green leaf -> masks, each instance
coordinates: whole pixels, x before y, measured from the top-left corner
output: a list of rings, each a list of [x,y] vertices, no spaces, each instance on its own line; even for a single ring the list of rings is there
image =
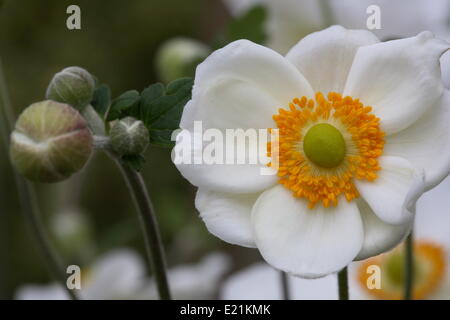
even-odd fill
[[[105,84],[102,84],[96,88],[94,92],[93,98],[91,102],[91,104],[98,114],[99,114],[103,119],[108,109],[111,102],[111,92],[109,87]]]
[[[226,40],[230,42],[241,39],[247,39],[256,43],[260,44],[264,43],[267,37],[265,30],[265,24],[267,17],[267,13],[266,9],[262,6],[255,6],[250,9],[240,16],[232,20],[228,26],[226,36]]]
[[[169,84],[164,93],[161,85],[157,84],[149,87],[149,91],[143,96],[140,106],[141,116],[140,118],[148,128],[150,133],[150,143],[154,145],[165,147],[171,147],[175,144],[171,139],[171,135],[174,130],[178,129],[184,107],[191,98],[193,79],[189,78],[184,78],[173,81]]]
[[[121,159],[122,162],[126,165],[137,171],[141,171],[142,168],[145,162],[145,158],[141,155],[129,155],[127,156],[123,156]]]
[[[107,118],[108,121],[112,121],[127,116],[131,109],[139,103],[140,99],[140,93],[136,90],[129,90],[122,94],[118,97],[112,101],[111,106],[108,113]]]

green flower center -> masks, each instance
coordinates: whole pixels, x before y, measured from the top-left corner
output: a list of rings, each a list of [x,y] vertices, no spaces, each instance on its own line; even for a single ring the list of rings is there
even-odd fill
[[[340,131],[330,124],[324,123],[313,125],[307,132],[303,141],[303,150],[308,159],[318,166],[326,168],[333,168],[338,166],[345,158],[346,148],[345,141]]]
[[[405,256],[403,252],[398,252],[389,257],[386,262],[386,275],[389,282],[396,286],[403,286],[405,281]],[[415,257],[413,263],[414,277],[414,281],[417,283],[420,279],[423,271],[417,257]]]

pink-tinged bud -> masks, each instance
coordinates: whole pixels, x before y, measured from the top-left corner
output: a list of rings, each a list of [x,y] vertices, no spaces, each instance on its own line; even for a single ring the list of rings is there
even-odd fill
[[[10,155],[12,163],[18,172],[30,180],[37,182],[51,183],[65,180],[84,166],[92,152],[93,139],[86,122],[79,112],[67,104],[46,100],[31,105],[22,112],[18,119],[14,130],[11,135]]]

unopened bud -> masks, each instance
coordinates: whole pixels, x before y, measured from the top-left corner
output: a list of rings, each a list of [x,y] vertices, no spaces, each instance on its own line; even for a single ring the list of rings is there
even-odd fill
[[[68,104],[81,111],[91,102],[95,88],[95,82],[91,74],[87,71],[79,67],[68,67],[55,74],[47,89],[46,98],[52,100]]]
[[[86,122],[79,112],[67,104],[46,100],[31,105],[21,113],[18,119],[14,130],[11,135],[10,155],[12,163],[19,173],[32,181],[48,183],[62,181],[81,169],[90,157],[92,150],[92,136]]]
[[[149,133],[143,122],[135,119],[131,117],[127,117],[114,123],[110,131],[110,144],[113,150],[118,154],[122,156],[131,155],[139,155],[143,153],[148,146],[149,142]]]

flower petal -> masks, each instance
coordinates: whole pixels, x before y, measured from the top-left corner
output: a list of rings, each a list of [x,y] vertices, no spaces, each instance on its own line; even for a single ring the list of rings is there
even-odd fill
[[[189,182],[198,187],[228,193],[253,193],[260,192],[272,186],[276,183],[277,179],[276,171],[267,167],[261,156],[266,156],[266,145],[261,146],[260,143],[254,144],[247,144],[245,139],[243,140],[236,139],[235,146],[220,139],[215,139],[207,144],[204,140],[196,144],[194,134],[189,131],[181,131],[176,138],[176,145],[172,152],[172,159],[180,172]],[[212,152],[214,156],[209,156],[205,149],[212,143],[216,152]],[[239,158],[238,155],[243,155],[241,164],[238,163]],[[213,162],[216,155],[218,158],[218,162]],[[254,161],[251,161],[250,156],[254,156]],[[222,156],[218,156],[222,151]]]
[[[386,155],[398,156],[409,160],[415,167],[425,170],[425,181],[427,189],[431,189],[440,183],[450,172],[450,91],[446,90],[444,94],[437,104],[429,110],[416,122],[406,129],[393,135],[386,137],[385,152]]]
[[[379,39],[370,32],[365,30],[348,30],[340,26],[332,26],[322,31],[316,32],[309,35],[304,38],[288,52],[286,58],[292,62],[308,80],[315,91],[319,91],[325,94],[332,92],[343,92],[345,83],[356,53],[358,48],[362,46],[377,43]]]
[[[181,122],[181,128],[191,129],[194,121],[202,120],[205,128],[267,128],[273,125],[272,115],[276,113],[279,107],[286,107],[293,98],[304,95],[313,96],[313,92],[308,82],[292,64],[282,56],[270,49],[246,40],[238,40],[216,51],[198,66],[191,100],[184,110]]]
[[[363,223],[364,233],[364,239],[362,249],[354,260],[363,260],[390,250],[398,244],[404,239],[411,229],[412,223],[412,219],[404,224],[398,225],[394,225],[386,223],[379,219],[366,202],[362,199],[357,199],[357,204],[360,211]]]
[[[381,120],[382,129],[388,134],[392,134],[406,128],[417,120],[422,114],[436,103],[443,93],[443,88],[439,63],[439,58],[449,47],[448,43],[435,37],[429,32],[422,32],[418,36],[410,38],[385,42],[359,48],[357,52],[345,86],[344,95],[349,95],[355,98],[359,98],[363,104],[373,107],[373,111]]]
[[[424,176],[422,172],[418,172],[407,160],[398,157],[382,156],[379,160],[381,169],[378,173],[377,179],[373,181],[359,180],[355,180],[355,184],[362,197],[368,204],[377,216],[383,221],[390,224],[404,224],[410,220],[413,216],[413,209],[418,198],[424,192]]]
[[[195,203],[196,207],[200,213],[200,215],[210,233],[229,243],[240,245],[246,247],[255,247],[251,222],[251,210],[259,194],[252,194],[248,195],[242,194],[227,194],[199,189],[196,196]]]
[[[312,210],[307,207],[307,201],[301,198],[295,198],[289,190],[280,185],[264,192],[258,199],[252,210],[252,220],[256,245],[267,262],[278,269],[306,278],[317,278],[340,270],[350,263],[360,251],[363,240],[363,226],[359,211],[355,202],[348,202],[341,198],[337,207],[325,208],[319,204]]]

